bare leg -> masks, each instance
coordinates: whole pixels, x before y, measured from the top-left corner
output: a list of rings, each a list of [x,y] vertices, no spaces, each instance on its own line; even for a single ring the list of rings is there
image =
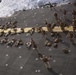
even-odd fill
[[[48,68],[51,68],[50,64],[51,63],[47,62]]]
[[[47,62],[44,62],[45,67],[48,68],[48,66]]]

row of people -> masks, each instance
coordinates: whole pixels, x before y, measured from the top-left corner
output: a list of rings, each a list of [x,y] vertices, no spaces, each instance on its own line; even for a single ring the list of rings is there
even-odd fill
[[[12,47],[15,43],[15,47],[18,47],[23,45],[24,44],[22,40],[23,39],[19,39],[13,38],[10,40],[6,37],[2,39],[1,38],[0,43],[1,45],[6,44],[8,45],[6,46]]]
[[[44,23],[46,26],[48,31],[51,32],[53,31],[53,28],[59,25],[60,26],[62,31],[65,32],[65,30],[66,32],[65,27],[68,27],[73,26],[73,31],[75,34],[76,26],[76,19],[73,19],[71,25],[67,25],[66,23],[61,21],[62,20],[56,20],[60,23],[58,25],[54,23],[52,24],[48,23],[46,19],[45,19]]]
[[[5,29],[5,30],[9,28],[16,28],[17,26],[17,21],[8,21],[10,22],[6,22],[5,25],[0,25],[0,29]]]
[[[4,31],[6,30],[2,30],[0,33],[0,37],[5,36],[6,37],[10,35],[14,35],[24,33],[24,29],[22,28],[21,27],[19,32],[17,32],[17,28],[14,28],[12,29],[7,32]]]

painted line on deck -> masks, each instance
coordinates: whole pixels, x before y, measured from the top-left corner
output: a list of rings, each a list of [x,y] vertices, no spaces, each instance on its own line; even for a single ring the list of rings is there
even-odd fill
[[[4,31],[4,33],[8,33],[10,30],[13,34],[14,31],[14,28],[9,28],[7,30],[1,29],[0,28],[0,32]],[[60,25],[59,27],[57,26],[58,27],[54,27],[53,31],[56,32],[62,32]],[[63,28],[67,31],[73,31],[73,26],[70,26],[68,27]],[[26,33],[33,28],[31,27],[26,27],[28,28],[23,28],[25,33]],[[17,29],[17,33],[21,32],[21,28],[16,28],[15,29]],[[47,27],[43,27],[41,28],[47,32],[47,30],[48,32]],[[35,32],[37,32],[36,29]]]

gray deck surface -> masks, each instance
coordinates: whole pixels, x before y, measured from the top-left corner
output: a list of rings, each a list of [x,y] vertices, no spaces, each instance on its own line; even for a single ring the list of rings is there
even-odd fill
[[[50,63],[52,66],[53,70],[50,72],[46,69],[42,61],[40,60],[36,60],[36,58],[38,58],[37,52],[34,50],[33,49],[29,50],[27,49],[25,45],[20,48],[17,48],[13,46],[12,49],[10,46],[8,49],[6,44],[4,45],[0,45],[0,75],[76,75],[76,46],[74,46],[70,43],[69,39],[65,38],[65,35],[67,34],[61,33],[62,37],[62,38],[64,41],[63,45],[62,43],[60,43],[58,44],[58,48],[56,49],[52,47],[54,46],[50,47],[44,47],[44,38],[40,35],[42,34],[36,33],[32,35],[32,36],[38,45],[39,49],[39,51],[43,54],[47,55],[48,56],[52,55],[53,56],[50,62]],[[54,9],[52,12],[49,8],[44,8],[42,9],[38,9],[25,11],[21,12],[21,10],[17,16],[14,16],[9,18],[3,19],[5,18],[1,19],[0,20],[0,24],[4,24],[8,21],[12,20],[12,21],[16,20],[18,21],[18,25],[17,26],[22,28],[25,27],[36,27],[40,25],[42,26],[46,26],[44,24],[44,20],[47,19],[49,23],[51,23],[55,22],[55,20],[53,16]],[[71,20],[71,12],[69,12],[73,9],[75,9],[76,11],[76,7],[72,5],[67,5],[69,6],[65,5],[67,6],[56,7],[56,10],[55,11],[59,13],[59,17],[60,15],[62,20],[63,18],[61,11],[59,9],[65,8],[66,10],[67,8],[68,13],[67,15],[70,20]],[[10,36],[7,38],[12,39],[14,37],[18,38],[16,39],[21,38],[23,40],[25,41],[23,42],[28,42],[30,38],[30,36],[26,36],[26,33],[25,33],[18,35]],[[67,47],[70,51],[70,53],[68,54],[64,54],[62,50],[63,48]],[[49,33],[47,33],[47,37],[52,41],[52,40],[54,38],[50,37]],[[65,21],[69,24],[71,24],[71,21]],[[4,37],[0,37],[1,40]],[[37,69],[40,72],[36,72]],[[75,41],[76,43],[76,39],[75,37]],[[50,49],[52,50],[49,50]]]

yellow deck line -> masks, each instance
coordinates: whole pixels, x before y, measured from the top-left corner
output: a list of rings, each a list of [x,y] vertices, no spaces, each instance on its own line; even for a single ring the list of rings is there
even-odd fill
[[[60,27],[56,27],[52,30],[55,32],[62,32],[61,28]],[[0,32],[4,31],[6,33],[9,31],[14,32],[13,29],[10,28],[6,30],[2,29],[0,29]],[[64,28],[64,29],[69,31],[73,31],[73,27],[71,26],[67,27]],[[28,28],[24,28],[24,32],[29,32],[27,31],[31,30],[32,27],[26,27]],[[21,28],[16,28],[18,33],[19,32],[21,31]],[[46,27],[41,27],[44,29],[42,30],[48,31]],[[35,32],[36,32],[36,31],[35,30]]]

